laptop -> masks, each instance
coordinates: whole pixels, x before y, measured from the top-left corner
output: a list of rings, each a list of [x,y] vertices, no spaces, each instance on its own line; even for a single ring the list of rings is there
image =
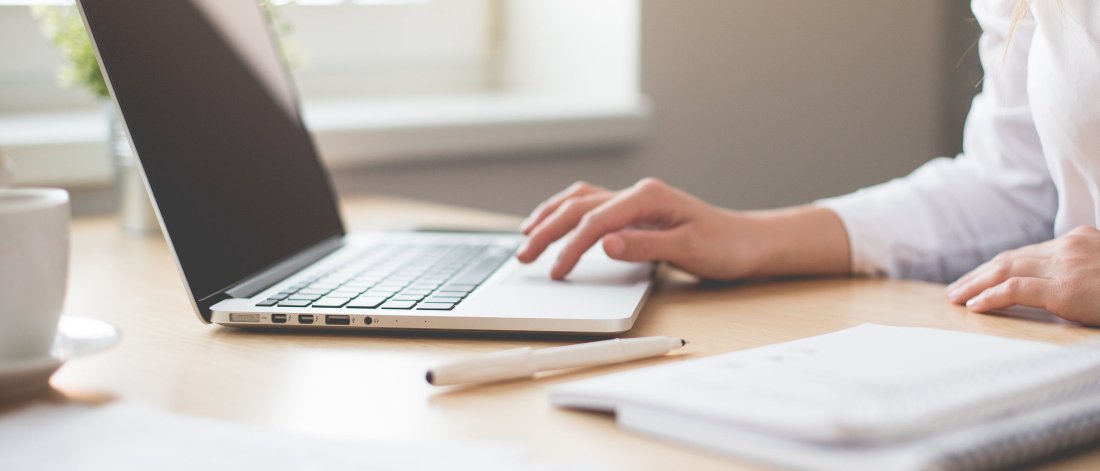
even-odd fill
[[[553,247],[534,264],[522,266],[512,255],[523,237],[516,233],[425,232],[346,233],[331,183],[301,118],[297,94],[266,17],[254,0],[79,0],[79,5],[113,98],[128,131],[165,236],[173,252],[194,309],[203,322],[229,326],[376,330],[385,329],[545,332],[609,334],[630,330],[653,281],[654,265],[613,261],[597,248],[587,253],[567,281],[551,281],[548,270],[556,254]]]

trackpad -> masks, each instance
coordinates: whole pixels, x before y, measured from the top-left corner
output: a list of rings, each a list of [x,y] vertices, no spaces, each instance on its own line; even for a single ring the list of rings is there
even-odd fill
[[[548,284],[570,284],[594,286],[632,286],[649,280],[654,266],[650,263],[638,263],[617,261],[609,258],[598,245],[586,252],[572,272],[567,276],[565,281],[556,281],[550,278],[550,272],[560,250],[560,244],[554,244],[534,262],[528,265],[514,264],[515,269],[504,279],[503,284],[523,284],[527,285]]]

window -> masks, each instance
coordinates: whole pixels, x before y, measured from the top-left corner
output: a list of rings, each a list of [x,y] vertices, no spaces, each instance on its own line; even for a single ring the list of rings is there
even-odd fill
[[[290,26],[293,45],[298,46],[292,55],[300,61],[293,69],[301,91],[306,99],[357,96],[394,97],[466,92],[484,89],[492,82],[489,71],[493,48],[491,29],[498,3],[488,0],[448,0],[430,1],[400,0],[356,2],[303,0],[291,3],[275,1],[280,21]],[[0,0],[0,52],[0,113],[94,106],[96,101],[81,91],[58,86],[55,73],[62,60],[41,34],[27,7],[8,0]],[[26,3],[67,3],[63,1],[26,1]]]
[[[341,98],[350,96],[383,97],[387,98],[449,94],[482,90],[491,84],[489,63],[493,57],[494,39],[490,25],[494,23],[495,3],[488,0],[441,0],[433,2],[391,2],[365,7],[361,4],[343,4],[327,6],[292,4],[280,7],[280,16],[293,27],[293,36],[304,52],[304,63],[294,70],[302,95],[310,99]]]
[[[646,126],[649,107],[637,88],[639,0],[296,0],[275,0],[281,19],[291,25],[293,41],[302,51],[303,62],[293,70],[301,93],[306,120],[330,166],[423,158],[459,158],[469,155],[521,155],[544,147],[625,145],[638,141]],[[37,1],[0,0],[0,145],[17,165],[17,181],[74,186],[105,183],[111,176],[106,153],[106,110],[84,91],[58,87],[55,77],[60,57],[42,37],[26,5]],[[78,152],[82,161],[72,162]]]

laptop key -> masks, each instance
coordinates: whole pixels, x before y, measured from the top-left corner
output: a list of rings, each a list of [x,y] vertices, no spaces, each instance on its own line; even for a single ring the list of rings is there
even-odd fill
[[[462,301],[462,297],[440,296],[433,296],[424,300],[425,303],[447,303],[454,304],[458,303]]]
[[[269,307],[277,305],[281,300],[276,298],[270,298],[265,300],[264,300],[257,303],[256,306],[261,307]]]
[[[399,294],[391,299],[398,301],[420,301],[424,299],[425,295],[419,294]]]
[[[400,292],[401,295],[425,295],[429,294],[433,290],[427,289],[406,289]]]
[[[456,291],[442,290],[434,293],[436,296],[449,297],[457,297],[462,298],[466,297],[469,293],[465,291]]]
[[[354,298],[360,294],[365,290],[360,290],[345,288],[339,288],[327,294],[328,296],[335,297],[341,297]]]
[[[386,297],[360,296],[349,302],[345,307],[352,308],[362,308],[371,309],[376,308],[381,305],[386,301]]]
[[[290,299],[282,301],[277,305],[280,307],[305,307],[310,305],[312,301],[310,300],[293,300]]]
[[[426,302],[418,305],[416,307],[417,310],[452,310],[456,304],[450,303]]]
[[[292,300],[304,300],[313,301],[321,298],[324,296],[321,294],[296,294],[291,296],[287,299]]]
[[[363,286],[368,287],[373,286],[381,282],[381,279],[353,279],[346,284],[346,286]]]
[[[389,290],[371,289],[362,294],[366,296],[390,297],[397,293],[397,290]]]
[[[415,304],[416,306],[416,301],[388,301],[381,306],[381,309],[411,309]]]
[[[351,298],[345,297],[325,297],[313,303],[312,307],[317,308],[335,308],[340,307],[349,302]]]

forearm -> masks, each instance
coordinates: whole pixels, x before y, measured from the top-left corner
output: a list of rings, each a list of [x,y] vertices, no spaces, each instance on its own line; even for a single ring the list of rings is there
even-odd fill
[[[774,210],[740,213],[745,225],[745,236],[742,240],[742,249],[755,254],[751,277],[761,277],[803,275],[846,275],[851,273],[849,240],[844,226],[838,215],[828,208],[809,205]]]

